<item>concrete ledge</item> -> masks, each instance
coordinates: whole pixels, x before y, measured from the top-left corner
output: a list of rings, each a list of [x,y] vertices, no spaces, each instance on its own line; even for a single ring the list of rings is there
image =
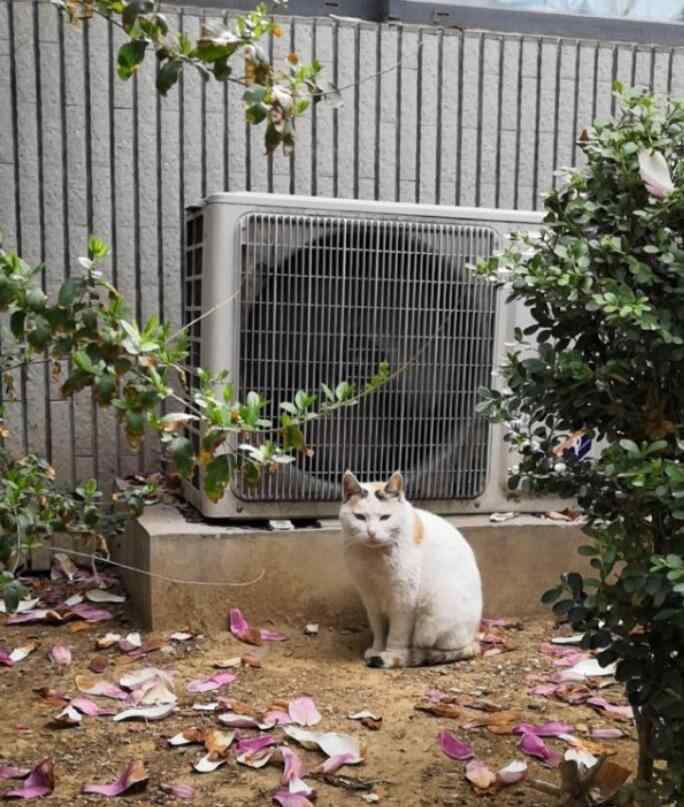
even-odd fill
[[[123,574],[134,608],[148,629],[163,630],[188,625],[206,630],[225,629],[228,608],[240,607],[254,624],[270,619],[301,626],[308,621],[344,625],[364,620],[362,606],[349,580],[343,558],[340,525],[334,520],[324,521],[321,528],[290,531],[272,531],[190,522],[173,506],[159,505],[148,508],[142,517],[130,522],[127,534],[114,542],[112,552],[114,560],[165,577],[194,580],[199,584],[174,583],[129,571]],[[462,531],[476,553],[483,579],[486,615],[528,616],[545,612],[539,601],[540,594],[558,580],[559,573],[573,569],[585,572],[588,563],[575,552],[584,539],[578,526],[523,515],[503,523],[493,523],[485,516],[455,516],[448,519]],[[205,585],[247,582],[239,587]]]

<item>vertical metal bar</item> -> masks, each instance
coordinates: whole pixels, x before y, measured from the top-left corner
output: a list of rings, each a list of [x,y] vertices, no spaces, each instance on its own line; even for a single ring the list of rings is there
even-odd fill
[[[401,197],[401,122],[402,118],[401,114],[402,104],[402,71],[399,67],[396,72],[396,104],[395,111],[396,119],[395,124],[396,128],[395,133],[395,200],[399,201]],[[397,30],[397,52],[396,54],[397,62],[401,62],[402,54],[403,30],[400,26]]]
[[[475,183],[475,206],[479,208],[481,200],[482,147],[483,111],[483,90],[484,81],[483,77],[484,69],[484,34],[480,33],[478,40],[478,45],[479,49],[478,58],[478,69],[477,110],[477,143],[476,160]]]
[[[274,166],[273,153],[269,153],[267,157],[267,189],[268,193],[274,193]],[[269,62],[272,66],[274,62],[274,38],[273,34],[269,34],[268,45],[268,54]]]
[[[318,179],[317,175],[318,167],[317,161],[318,139],[317,116],[317,105],[313,104],[310,111],[311,119],[311,195],[316,196],[318,192]],[[318,20],[315,16],[312,20],[311,35],[311,41],[312,61],[316,61],[318,57],[317,50],[317,24]]]
[[[339,114],[337,109],[333,109],[333,196],[338,198],[339,192]],[[339,83],[339,23],[335,20],[332,27],[333,65],[333,83],[337,87]]]
[[[463,105],[463,76],[464,54],[464,44],[465,40],[463,30],[459,30],[459,37],[458,79],[457,85],[458,89],[457,116],[456,143],[456,152],[457,156],[456,163],[455,192],[455,204],[460,206],[461,200],[461,174],[463,147],[462,141]]]
[[[441,188],[443,121],[443,85],[444,63],[444,29],[440,28],[437,34],[438,48],[437,71],[436,125],[435,130],[436,134],[435,147],[435,202],[437,205],[441,204]]]
[[[499,44],[498,86],[497,91],[497,123],[496,146],[495,169],[495,208],[501,207],[501,152],[502,130],[504,62],[505,38],[502,36],[498,38]]]
[[[134,185],[133,201],[134,233],[135,293],[136,297],[135,306],[136,320],[142,325],[142,288],[140,242],[141,235],[140,224],[140,183],[136,181]],[[139,112],[139,85],[138,76],[136,72],[133,77],[133,130],[132,145],[134,170],[136,178],[140,176]],[[142,453],[138,451],[138,459],[142,461]]]
[[[574,82],[573,105],[573,127],[571,135],[572,139],[572,164],[575,165],[577,160],[577,143],[579,134],[578,129],[579,99],[580,74],[581,52],[581,40],[577,40],[575,46],[575,59]]]
[[[44,265],[46,258],[46,235],[45,231],[46,211],[46,205],[44,187],[44,155],[42,101],[42,72],[40,54],[40,26],[39,3],[35,0],[32,4],[33,22],[33,47],[36,76],[36,117],[37,139],[38,181],[39,209],[40,261]],[[46,457],[49,463],[53,462],[52,441],[52,419],[50,403],[50,364],[46,362],[43,369],[45,394],[44,410],[46,437]],[[44,267],[41,273],[41,288],[46,291],[46,271]],[[0,404],[2,401],[2,386],[0,382]]]
[[[553,172],[552,179],[552,188],[555,190],[558,184],[558,178],[555,172],[558,170],[559,121],[560,111],[560,85],[562,45],[562,40],[558,39],[556,45],[555,85],[554,100],[554,128],[553,145],[552,168]]]
[[[155,119],[156,127],[155,132],[157,157],[156,174],[156,210],[157,232],[157,282],[159,317],[161,323],[165,322],[166,316],[165,306],[166,302],[164,288],[164,266],[165,260],[163,230],[162,226],[163,216],[162,200],[163,188],[163,164],[161,156],[163,152],[162,135],[162,120],[161,99],[160,92],[155,92]],[[159,63],[156,67],[157,76],[159,73]],[[162,412],[167,408],[162,403]],[[223,140],[227,142],[227,135]],[[183,223],[181,218],[181,228]]]
[[[359,138],[360,116],[360,90],[359,86],[360,78],[360,51],[361,47],[360,38],[360,25],[356,24],[354,32],[354,97],[354,118],[353,141],[354,164],[353,165],[353,198],[359,198]]]
[[[631,63],[630,80],[630,84],[633,88],[636,84],[636,67],[638,51],[638,47],[635,43],[631,49]]]
[[[537,39],[537,62],[536,85],[535,114],[535,141],[533,168],[533,197],[532,204],[535,211],[538,207],[539,201],[538,173],[539,175],[540,125],[541,103],[541,79],[542,57],[542,39]]]
[[[418,33],[417,60],[416,93],[416,137],[415,170],[415,202],[420,204],[421,190],[421,159],[422,137],[422,86],[423,58],[423,29],[421,28]]]
[[[520,37],[519,41],[518,64],[518,80],[516,106],[516,137],[515,156],[514,179],[514,194],[513,205],[514,209],[518,209],[519,199],[519,193],[521,146],[522,95],[522,91],[523,79],[522,75],[523,67],[523,55],[524,37]]]
[[[614,83],[617,79],[618,58],[619,50],[618,46],[613,45],[612,56],[611,83],[611,116],[615,116],[616,106],[616,99],[612,89]]]
[[[674,48],[670,48],[668,55],[668,64],[667,87],[667,93],[670,97],[672,93],[673,69]]]
[[[19,167],[20,159],[18,121],[18,100],[16,58],[15,25],[14,19],[15,9],[15,3],[10,1],[7,6],[9,53],[11,110],[13,145],[14,179],[14,196],[16,229],[15,240],[17,254],[21,256],[23,251],[21,204],[21,187]]]
[[[226,81],[223,86],[223,118],[224,122],[223,143],[223,190],[227,192],[230,188],[230,169],[229,165],[230,153],[229,135],[230,119],[229,99],[228,82]],[[156,94],[159,102],[159,93]]]
[[[651,46],[650,51],[649,83],[649,91],[652,95],[654,91],[655,81],[655,72],[656,50],[656,46]]]
[[[290,174],[289,181],[289,193],[294,195],[296,191],[296,163],[294,149],[289,156],[289,170]],[[290,53],[296,53],[296,42],[295,19],[293,16],[290,23]]]
[[[595,43],[594,54],[593,88],[592,107],[592,118],[591,122],[592,126],[596,118],[597,111],[598,81],[598,68],[600,49],[599,51],[600,45],[598,41]]]
[[[382,54],[382,41],[381,36],[382,28],[379,24],[376,29],[376,64],[375,69],[377,76],[375,83],[375,142],[374,169],[374,199],[379,201],[380,195],[380,176],[381,154],[381,146],[382,142],[381,137],[381,104],[382,76],[380,75]]]

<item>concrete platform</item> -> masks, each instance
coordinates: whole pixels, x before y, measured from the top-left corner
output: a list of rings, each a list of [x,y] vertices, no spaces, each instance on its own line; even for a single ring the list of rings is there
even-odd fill
[[[162,630],[187,626],[205,630],[226,629],[228,608],[239,606],[254,624],[270,620],[301,626],[310,621],[338,625],[358,624],[364,617],[360,601],[348,578],[341,547],[341,530],[336,520],[324,521],[321,528],[273,531],[187,521],[178,509],[167,504],[148,507],[142,517],[130,522],[127,535],[116,540],[111,547],[114,560],[161,576],[201,582],[197,584],[173,583],[131,571],[123,574],[135,610],[148,629]],[[464,533],[476,553],[484,583],[486,616],[527,616],[545,612],[538,599],[542,592],[557,582],[561,571],[588,569],[586,559],[576,555],[576,547],[584,541],[581,531],[576,525],[523,515],[503,523],[492,523],[487,516],[455,516],[448,519]],[[244,583],[234,587],[207,584]]]

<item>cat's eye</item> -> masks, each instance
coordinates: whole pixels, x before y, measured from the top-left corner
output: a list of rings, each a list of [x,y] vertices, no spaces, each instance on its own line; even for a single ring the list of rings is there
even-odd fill
[[[361,521],[365,521],[366,520],[366,516],[364,514],[354,513],[355,517]]]
[[[384,521],[390,518],[391,517],[390,514],[385,514],[380,516],[380,520]]]

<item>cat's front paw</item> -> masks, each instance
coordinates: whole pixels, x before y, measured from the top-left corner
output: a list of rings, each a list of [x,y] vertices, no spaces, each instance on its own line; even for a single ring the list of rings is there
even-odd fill
[[[404,667],[408,665],[409,659],[409,651],[396,650],[386,651],[379,652],[374,651],[372,655],[366,655],[367,666],[371,668],[378,668],[387,669]]]
[[[384,647],[370,646],[372,647],[367,648],[364,654],[364,660],[368,661],[372,658],[379,656],[384,651]]]

